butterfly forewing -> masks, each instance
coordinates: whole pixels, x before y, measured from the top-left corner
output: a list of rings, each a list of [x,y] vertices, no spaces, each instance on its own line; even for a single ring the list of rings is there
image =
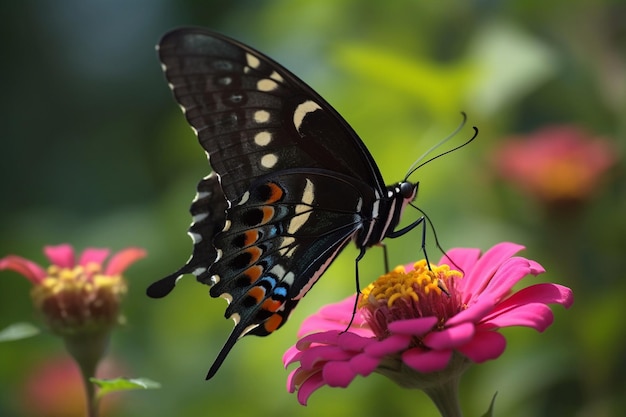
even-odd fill
[[[250,181],[274,171],[291,168],[326,168],[362,181],[383,193],[384,185],[380,173],[362,142],[340,115],[314,91],[273,60],[246,46],[224,37],[201,29],[189,29],[170,32],[159,43],[159,53],[168,81],[191,126],[196,130],[201,144],[209,154],[211,165],[220,176],[223,190],[228,200],[235,200],[247,191]]]

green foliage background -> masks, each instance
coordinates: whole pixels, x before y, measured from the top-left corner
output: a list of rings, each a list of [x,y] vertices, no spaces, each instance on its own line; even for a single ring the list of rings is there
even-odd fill
[[[171,97],[153,49],[160,36],[171,27],[204,25],[248,43],[284,64],[328,99],[359,133],[376,158],[388,183],[402,178],[413,160],[458,126],[462,110],[481,131],[477,142],[419,170],[414,177],[421,181],[418,205],[431,216],[443,246],[488,247],[504,239],[528,246],[524,255],[542,263],[549,271],[539,278],[572,287],[577,300],[570,312],[555,307],[556,321],[542,336],[528,329],[506,329],[509,346],[501,359],[471,368],[462,381],[462,404],[467,416],[481,415],[497,390],[496,416],[619,416],[626,407],[626,332],[623,324],[625,291],[626,199],[623,164],[612,171],[609,181],[583,209],[565,216],[552,216],[524,194],[495,182],[490,153],[505,137],[556,123],[578,125],[614,141],[621,156],[626,135],[626,4],[620,0],[523,0],[359,1],[355,0],[177,1],[168,0],[58,1],[3,2],[0,6],[2,61],[0,199],[0,256],[12,253],[45,263],[40,249],[46,244],[71,243],[77,248],[143,246],[150,254],[126,273],[131,288],[123,306],[127,323],[114,333],[109,355],[124,364],[130,376],[145,376],[163,384],[160,390],[122,394],[116,416],[276,416],[437,416],[436,410],[422,393],[403,390],[379,375],[358,379],[347,389],[320,389],[304,408],[284,389],[287,375],[279,359],[293,341],[300,321],[324,304],[340,300],[354,290],[353,260],[357,252],[349,247],[292,316],[288,325],[271,337],[242,339],[215,378],[205,383],[204,374],[233,325],[222,318],[225,303],[209,298],[207,289],[187,277],[166,300],[150,300],[143,294],[147,284],[179,267],[190,254],[191,242],[185,233],[190,220],[187,212],[197,180],[209,172],[205,157]],[[27,371],[46,358],[63,352],[61,340],[45,335],[0,345],[0,415],[24,415],[22,387]],[[0,282],[0,328],[35,317],[28,295],[30,284],[13,273],[3,272]],[[393,264],[420,259],[418,232],[389,243]],[[381,253],[374,248],[360,266],[367,283],[382,273]],[[452,141],[459,143],[472,134],[468,127]],[[408,210],[405,222],[418,215]]]

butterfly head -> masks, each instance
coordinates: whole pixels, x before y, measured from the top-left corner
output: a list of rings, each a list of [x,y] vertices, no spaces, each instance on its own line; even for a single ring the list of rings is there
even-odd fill
[[[419,182],[413,183],[406,181],[399,182],[397,188],[397,193],[408,203],[414,201],[416,198],[419,185]]]

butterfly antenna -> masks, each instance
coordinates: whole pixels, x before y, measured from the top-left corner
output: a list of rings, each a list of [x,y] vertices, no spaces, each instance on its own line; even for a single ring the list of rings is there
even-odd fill
[[[430,153],[454,137],[465,125],[467,120],[467,116],[463,111],[462,114],[463,119],[457,128],[449,135],[431,147],[412,164],[407,173],[404,180],[406,181],[413,173],[423,166],[443,156],[453,152],[471,143],[478,135],[478,128],[473,126],[474,134],[470,139],[459,145],[453,148],[428,159],[423,161]]]

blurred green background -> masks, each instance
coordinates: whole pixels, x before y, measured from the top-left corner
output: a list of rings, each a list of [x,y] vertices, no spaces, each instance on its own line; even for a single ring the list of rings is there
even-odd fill
[[[1,2],[2,145],[0,171],[0,255],[17,254],[44,264],[43,245],[67,242],[78,248],[144,246],[150,255],[125,273],[131,289],[123,305],[127,324],[114,332],[109,354],[129,376],[146,376],[162,383],[162,390],[120,394],[111,416],[262,416],[285,415],[310,416],[437,416],[437,411],[422,393],[403,390],[379,375],[357,379],[347,390],[322,388],[304,408],[285,389],[286,374],[280,357],[293,342],[300,321],[326,303],[338,301],[354,291],[353,261],[358,251],[349,246],[279,332],[268,338],[246,338],[239,342],[216,377],[205,383],[205,372],[230,331],[233,322],[223,319],[224,301],[209,298],[207,289],[188,276],[166,300],[150,300],[143,294],[148,284],[181,266],[191,252],[188,210],[198,179],[210,172],[206,159],[168,90],[153,48],[162,34],[175,26],[202,25],[246,42],[284,64],[322,94],[351,123],[374,155],[388,183],[401,179],[417,157],[457,127],[462,110],[481,131],[476,142],[419,170],[413,178],[421,181],[418,205],[431,216],[443,247],[488,247],[504,239],[528,246],[524,255],[542,263],[549,272],[537,278],[572,287],[577,300],[570,312],[555,307],[556,323],[541,335],[529,329],[506,329],[509,345],[502,358],[470,368],[461,383],[462,404],[467,416],[480,416],[497,390],[496,416],[619,416],[626,410],[626,331],[622,322],[626,284],[626,196],[623,163],[617,164],[597,186],[597,193],[572,207],[552,208],[499,179],[491,162],[494,150],[510,135],[525,134],[550,124],[575,125],[612,142],[621,159],[626,129],[626,4],[622,0],[408,1],[305,0],[233,1],[116,0],[88,1]],[[23,385],[41,363],[63,354],[62,341],[48,334],[0,345],[0,416],[29,416]],[[13,272],[0,273],[0,328],[24,320],[40,323],[29,300],[30,283]],[[388,243],[393,265],[421,258],[419,231]],[[382,272],[382,252],[373,248],[361,265],[363,281],[370,282]],[[451,142],[459,144],[473,133],[468,126]],[[408,210],[404,222],[414,220],[418,213]]]

